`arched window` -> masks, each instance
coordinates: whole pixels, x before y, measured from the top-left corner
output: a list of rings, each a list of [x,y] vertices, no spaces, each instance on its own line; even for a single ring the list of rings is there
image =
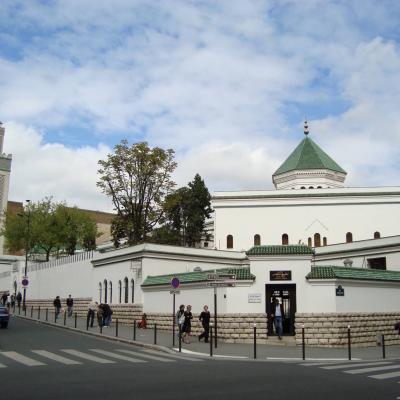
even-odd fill
[[[232,235],[228,235],[227,238],[227,247],[228,249],[232,249],[233,247],[233,237]]]
[[[323,188],[321,186],[317,186],[317,188]]]
[[[282,245],[288,245],[289,243],[289,238],[287,234],[285,233],[286,234],[282,234]]]
[[[315,233],[314,236],[314,246],[316,247],[320,247],[321,245],[321,238],[319,233]]]
[[[255,246],[259,246],[261,243],[261,238],[259,234],[255,234],[257,235],[254,235],[254,244]]]
[[[309,189],[314,189],[314,187],[312,186],[310,186]]]
[[[102,284],[100,281],[99,286],[99,303],[102,303]]]
[[[327,238],[325,237],[323,237],[323,246],[327,246]]]
[[[119,280],[118,285],[119,299],[119,303],[123,302],[122,301],[122,284],[121,280]]]
[[[304,186],[302,186],[301,189],[306,189],[306,187]]]
[[[112,290],[112,283],[110,280],[109,285],[109,303],[112,304],[112,293],[113,295]]]
[[[308,246],[311,247],[312,247],[312,240],[310,236],[308,239]]]
[[[108,298],[107,297],[108,293],[107,292],[108,288],[107,284],[107,280],[104,280],[104,303],[107,303]]]
[[[353,241],[353,236],[351,232],[347,232],[346,235],[346,243],[354,242]]]
[[[134,303],[134,281],[135,280],[131,279],[131,303]]]
[[[376,231],[375,233],[374,231],[374,239],[379,239],[381,237],[380,232]]]
[[[124,303],[128,303],[129,299],[129,292],[128,279],[129,278],[125,277],[124,282]]]

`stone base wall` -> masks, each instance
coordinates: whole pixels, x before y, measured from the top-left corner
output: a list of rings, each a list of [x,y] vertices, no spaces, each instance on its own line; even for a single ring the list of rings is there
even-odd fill
[[[304,314],[300,313],[296,314],[296,342],[299,346],[302,342],[302,326],[304,323],[305,335],[305,342],[307,346],[343,347],[348,345],[348,327],[350,324],[351,334],[351,342],[352,346],[364,347],[377,345],[377,335],[385,334],[385,345],[400,345],[400,336],[394,328],[394,324],[400,321],[400,312],[396,313],[390,313],[322,313],[314,314],[310,313]]]
[[[254,330],[254,324],[256,324],[257,340],[260,340],[260,343],[267,339],[267,320],[265,314],[219,314],[217,322],[218,336],[221,340],[232,343],[237,342],[253,342]],[[147,313],[148,328],[153,328],[155,323],[157,324],[157,329],[164,331],[168,331],[172,332],[173,321],[172,314],[160,313]],[[198,315],[194,315],[192,322],[192,335],[199,335],[203,330],[201,323],[198,319]],[[215,322],[212,314],[211,316],[211,322]]]

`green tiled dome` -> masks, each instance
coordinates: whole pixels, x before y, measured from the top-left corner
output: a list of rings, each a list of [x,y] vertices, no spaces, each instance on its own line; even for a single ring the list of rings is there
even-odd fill
[[[247,255],[289,255],[308,254],[312,254],[313,252],[312,248],[304,245],[264,245],[260,246],[255,246],[246,252]]]

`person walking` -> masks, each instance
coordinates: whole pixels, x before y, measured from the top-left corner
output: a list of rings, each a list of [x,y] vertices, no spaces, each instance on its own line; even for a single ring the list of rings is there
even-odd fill
[[[182,329],[185,317],[184,318],[185,306],[183,305],[184,304],[180,305],[178,310],[176,314],[176,323],[178,327],[178,338],[181,334],[182,336]]]
[[[101,327],[103,326],[103,305],[102,303],[98,305],[97,312],[96,314],[97,318],[98,326]]]
[[[91,301],[88,306],[87,321],[87,326],[89,326],[92,328],[93,328],[95,313],[97,312],[98,308],[98,304],[99,303]]]
[[[67,307],[68,317],[72,317],[73,311],[73,303],[74,303],[73,299],[70,294],[66,301]]]
[[[199,342],[204,337],[205,344],[206,343],[208,343],[209,334],[210,314],[209,310],[207,305],[204,305],[203,310],[199,316],[199,320],[201,321],[203,327],[203,331],[198,337]]]
[[[4,305],[5,307],[7,302],[8,296],[7,292],[4,292],[1,298],[2,303],[3,307]]]
[[[187,305],[186,310],[184,313],[184,322],[182,328],[183,335],[183,339],[184,343],[189,344],[190,344],[191,323],[191,321],[193,317],[191,310],[191,305]]]
[[[22,299],[22,295],[21,292],[18,292],[18,293],[16,297],[17,304],[18,308],[20,308]]]
[[[55,308],[55,319],[56,321],[60,313],[61,307],[61,303],[59,295],[58,297],[57,295],[53,302],[53,304]]]
[[[103,326],[107,327],[111,327],[112,317],[113,312],[109,304],[103,304]]]
[[[274,324],[276,332],[276,333],[281,341],[282,338],[283,330],[283,320],[284,312],[283,307],[280,303],[278,298],[275,298],[274,302],[272,305],[272,311],[271,316],[273,319]]]
[[[11,297],[11,307],[14,311],[15,307],[16,298],[15,294],[12,294]]]

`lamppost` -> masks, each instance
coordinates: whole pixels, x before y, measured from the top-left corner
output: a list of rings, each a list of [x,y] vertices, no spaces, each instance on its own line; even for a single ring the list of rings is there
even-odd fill
[[[29,203],[30,205],[30,200],[26,200],[26,207],[28,212],[27,215],[27,231],[25,239],[25,266],[24,275],[23,279],[26,280],[27,278],[28,255],[29,251],[30,237],[30,210]],[[27,309],[26,308],[26,286],[24,286],[23,297],[23,310]]]

